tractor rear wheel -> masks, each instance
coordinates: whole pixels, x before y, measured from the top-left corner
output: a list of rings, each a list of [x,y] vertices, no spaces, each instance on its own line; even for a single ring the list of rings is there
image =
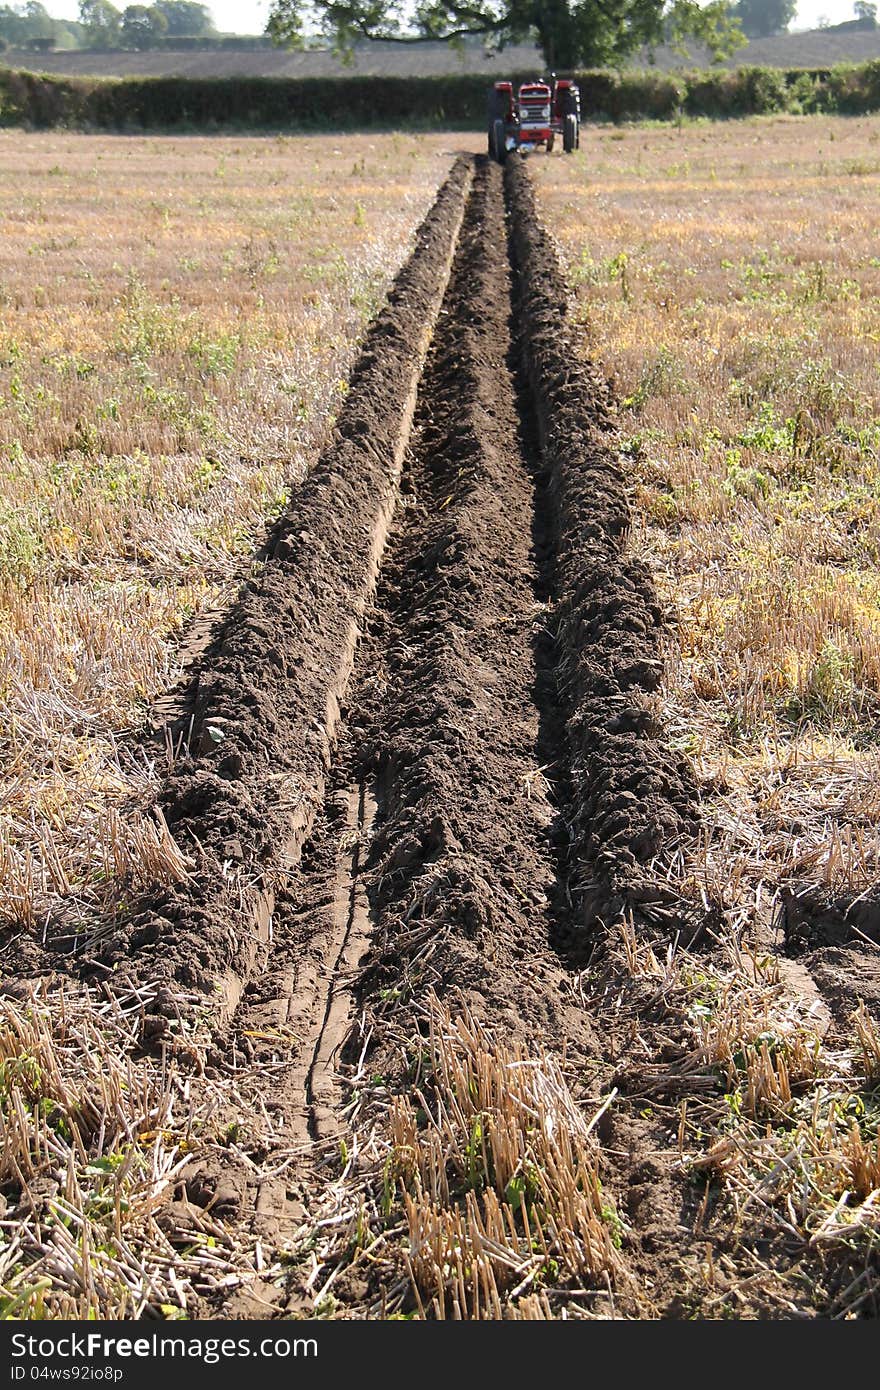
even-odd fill
[[[563,148],[566,153],[572,153],[578,147],[579,141],[579,123],[576,115],[570,113],[565,116],[563,131]]]
[[[507,154],[505,121],[497,118],[493,124],[490,140],[490,152],[499,163],[504,163]],[[491,148],[494,144],[494,149]]]

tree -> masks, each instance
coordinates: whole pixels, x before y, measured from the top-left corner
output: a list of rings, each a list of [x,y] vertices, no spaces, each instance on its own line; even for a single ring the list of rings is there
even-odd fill
[[[855,0],[854,9],[854,13],[856,18],[865,29],[873,29],[877,27],[877,4],[872,2],[872,0]]]
[[[26,36],[23,31],[23,20],[20,13],[8,6],[0,6],[0,36],[7,46],[14,46],[21,42]]]
[[[36,40],[53,40],[55,23],[40,0],[28,0],[27,4],[21,5],[0,7],[0,36],[4,37],[11,46],[22,47],[29,45]]]
[[[118,9],[108,0],[80,0],[79,16],[85,31],[85,43],[88,47],[111,48],[120,44],[122,17]]]
[[[732,12],[735,17],[739,19],[744,32],[749,38],[770,36],[785,31],[797,10],[797,0],[739,0]]]
[[[84,46],[85,37],[80,24],[76,21],[68,21],[64,22],[56,20],[54,24],[53,46],[56,50],[71,51],[77,50]]]
[[[208,37],[216,33],[212,16],[208,7],[193,0],[156,0],[154,8],[165,16],[167,23],[167,33],[169,37],[190,36],[203,36]]]
[[[148,7],[141,5],[129,5],[122,14],[121,39],[126,48],[147,49],[154,46],[167,29],[167,22],[164,15],[154,7]]]
[[[695,0],[417,0],[413,33],[404,28],[402,0],[383,5],[380,0],[272,0],[266,31],[277,45],[303,48],[308,34],[318,27],[345,53],[359,40],[382,40],[403,43],[461,39],[468,36],[484,36],[496,47],[533,38],[537,41],[549,67],[562,69],[620,63],[642,47],[691,38],[707,44],[715,58],[727,55],[743,44],[741,29],[731,17],[727,0],[711,0],[703,6]]]
[[[28,0],[23,9],[23,14],[30,31],[29,38],[34,39],[53,39],[56,20],[52,19],[45,7],[39,0]]]

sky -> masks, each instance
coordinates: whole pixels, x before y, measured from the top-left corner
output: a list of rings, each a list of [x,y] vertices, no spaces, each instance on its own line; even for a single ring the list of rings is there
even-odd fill
[[[269,0],[205,0],[213,15],[216,27],[223,32],[256,34],[264,30],[269,8]],[[815,28],[822,18],[833,24],[853,18],[853,0],[801,0],[795,18],[791,26],[792,30]],[[44,0],[49,13],[58,18],[76,18],[79,10],[78,0]],[[128,0],[115,0],[118,8],[123,9]]]

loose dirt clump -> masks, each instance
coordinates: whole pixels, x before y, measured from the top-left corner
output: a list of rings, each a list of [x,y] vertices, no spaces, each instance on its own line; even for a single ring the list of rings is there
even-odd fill
[[[795,956],[818,946],[836,946],[860,942],[880,948],[880,902],[873,891],[859,894],[837,892],[822,885],[806,883],[798,887],[788,886],[780,892],[780,923],[787,951]]]

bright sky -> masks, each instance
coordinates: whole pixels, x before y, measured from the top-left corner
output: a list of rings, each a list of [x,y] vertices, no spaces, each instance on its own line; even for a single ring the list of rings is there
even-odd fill
[[[854,18],[852,0],[800,0],[794,20],[790,27],[793,30],[812,29],[820,26],[818,22],[826,20],[832,24],[840,23]]]
[[[223,32],[256,34],[264,30],[271,0],[205,0],[213,15],[216,27]],[[807,29],[817,27],[819,20],[824,18],[833,24],[853,18],[853,0],[801,0],[791,29]],[[59,18],[76,18],[79,10],[78,0],[43,0],[50,13]],[[124,9],[129,0],[115,0],[118,9]]]
[[[217,29],[223,32],[259,34],[264,30],[270,6],[268,0],[211,0],[203,0],[212,13]]]

